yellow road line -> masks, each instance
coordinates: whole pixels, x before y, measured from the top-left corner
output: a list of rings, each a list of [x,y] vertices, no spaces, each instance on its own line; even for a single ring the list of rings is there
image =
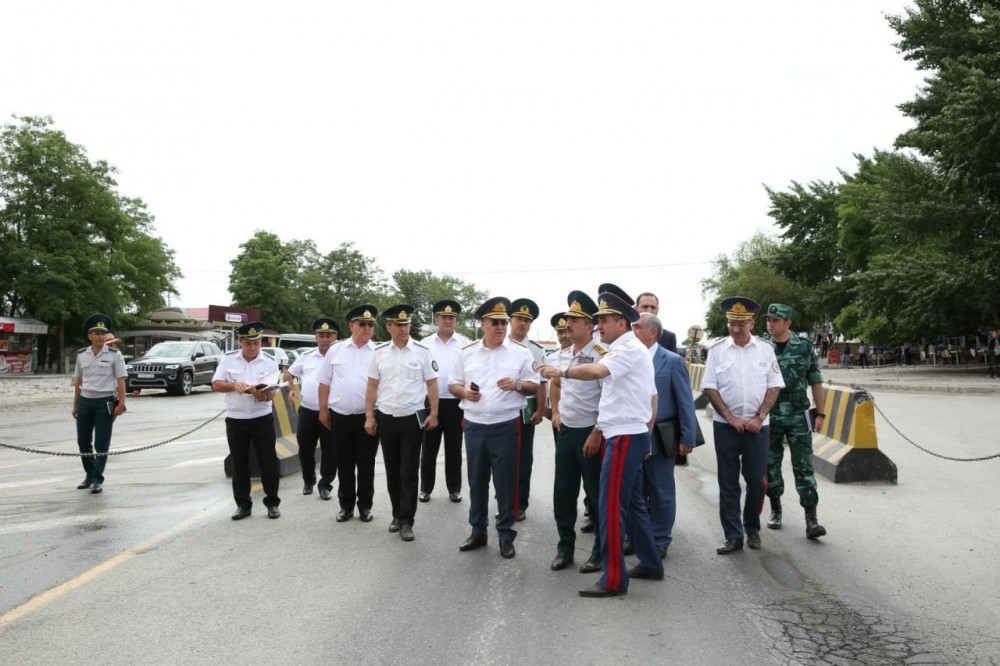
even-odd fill
[[[67,593],[93,580],[123,563],[197,524],[232,501],[228,499],[211,506],[207,511],[190,517],[150,538],[145,542],[121,553],[66,582],[37,595],[21,605],[0,616],[0,628],[15,621],[61,597]],[[252,493],[262,490],[262,484],[258,483],[251,488]]]

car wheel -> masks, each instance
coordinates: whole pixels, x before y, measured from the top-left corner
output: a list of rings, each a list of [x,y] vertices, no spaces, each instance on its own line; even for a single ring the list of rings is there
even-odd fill
[[[184,372],[182,375],[180,385],[177,387],[176,394],[186,396],[191,394],[193,387],[193,380],[191,372]]]

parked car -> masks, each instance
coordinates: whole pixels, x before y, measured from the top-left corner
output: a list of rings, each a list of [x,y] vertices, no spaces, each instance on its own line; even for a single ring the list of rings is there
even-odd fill
[[[287,350],[279,347],[262,347],[261,351],[267,354],[276,360],[279,366],[279,370],[283,372],[291,365],[292,361],[290,358]]]
[[[200,341],[168,341],[155,344],[141,357],[127,363],[126,367],[128,374],[126,382],[128,392],[132,392],[147,388],[160,388],[176,395],[189,395],[194,387],[200,385],[210,385],[214,374],[223,353],[214,342]]]

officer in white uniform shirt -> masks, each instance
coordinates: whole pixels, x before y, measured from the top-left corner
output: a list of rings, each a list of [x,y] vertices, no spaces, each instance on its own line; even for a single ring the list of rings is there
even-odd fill
[[[445,480],[450,501],[461,502],[462,470],[463,411],[459,405],[460,400],[448,390],[448,380],[451,368],[460,349],[470,342],[468,338],[455,330],[457,315],[461,314],[461,305],[453,300],[442,300],[434,304],[432,309],[437,332],[421,341],[431,350],[438,367],[439,415],[437,428],[424,430],[420,469],[420,486],[419,501],[429,502],[435,485],[438,452],[443,438],[444,448]]]
[[[255,450],[265,496],[263,501],[270,519],[280,518],[278,493],[279,489],[280,468],[275,449],[276,438],[272,405],[274,390],[265,391],[260,385],[276,381],[279,371],[277,360],[261,352],[261,342],[264,326],[263,322],[250,322],[237,329],[241,349],[225,354],[216,369],[212,383],[213,391],[226,393],[226,434],[233,465],[232,488],[237,508],[231,519],[240,520],[250,516],[252,506],[249,456],[251,447]]]
[[[371,340],[378,311],[372,304],[364,304],[351,309],[346,315],[351,336],[331,347],[319,375],[319,405],[328,405],[329,409],[320,411],[320,420],[324,427],[331,429],[338,462],[338,474],[340,478],[338,497],[341,509],[336,516],[337,523],[353,519],[355,505],[359,511],[359,519],[363,522],[371,522],[373,518],[371,511],[373,505],[375,460],[378,448],[378,439],[365,430],[365,405],[368,377],[368,368],[376,345]]]
[[[333,484],[337,471],[337,460],[331,431],[320,423],[319,388],[318,376],[326,360],[326,355],[338,337],[339,327],[334,319],[322,316],[314,321],[313,328],[317,346],[300,354],[285,373],[285,379],[288,383],[288,402],[294,408],[294,399],[298,395],[300,401],[296,431],[300,464],[304,483],[303,495],[311,494],[316,483],[315,454],[318,441],[321,451],[320,474],[318,488],[321,500],[331,500]],[[300,391],[295,388],[295,379],[300,380]]]
[[[723,300],[721,306],[726,315],[730,336],[712,347],[707,361],[702,387],[714,409],[713,430],[717,459],[720,517],[726,540],[716,551],[723,555],[743,550],[745,532],[747,545],[752,549],[760,548],[760,513],[764,499],[764,482],[769,449],[769,414],[785,384],[771,343],[752,335],[755,314],[760,308],[758,303],[746,297],[733,297]],[[742,523],[740,519],[740,469],[747,486]]]
[[[517,463],[522,425],[521,412],[527,402],[527,396],[536,394],[539,384],[532,366],[534,359],[525,346],[506,337],[512,303],[504,297],[494,297],[481,304],[474,317],[482,322],[484,337],[468,345],[461,350],[452,369],[449,384],[450,392],[461,399],[465,417],[465,437],[470,501],[469,522],[472,527],[472,534],[460,547],[460,551],[471,551],[487,545],[489,487],[492,476],[498,507],[497,529],[501,556],[509,559],[515,556],[514,540],[517,533],[513,528],[518,488]]]
[[[555,377],[551,381],[553,427],[558,429],[555,441],[555,473],[553,499],[554,514],[559,537],[556,556],[549,567],[556,571],[568,567],[574,560],[578,500],[582,483],[585,490],[589,515],[597,517],[601,464],[600,452],[589,446],[590,456],[584,453],[587,441],[592,440],[599,446],[602,438],[599,432],[595,431],[601,394],[601,382],[595,381],[567,380]],[[556,361],[548,363],[563,369],[597,362],[606,350],[593,339],[593,318],[598,309],[597,304],[582,291],[573,291],[567,297],[569,308],[564,315],[570,339],[570,346],[561,352]],[[596,538],[589,558],[580,569],[581,574],[601,571],[600,539]]]
[[[515,507],[515,520],[520,521],[525,519],[530,497],[530,487],[533,464],[533,448],[535,428],[541,421],[546,411],[547,381],[542,379],[533,400],[529,400],[529,405],[534,403],[534,412],[529,420],[522,423],[521,447],[518,458],[518,495]],[[535,367],[543,365],[546,357],[544,349],[537,342],[527,339],[527,335],[533,322],[539,315],[539,308],[535,302],[526,298],[519,298],[511,302],[509,335],[512,340],[525,346],[532,355]]]
[[[433,428],[437,426],[438,406],[437,365],[427,347],[413,340],[409,334],[414,307],[402,303],[386,309],[384,315],[391,340],[376,346],[369,366],[366,396],[366,432],[379,437],[382,448],[387,488],[391,503],[393,517],[389,527],[389,532],[399,532],[402,541],[414,540],[413,526],[417,503],[419,460],[424,427]],[[425,402],[430,407],[424,410]]]
[[[105,314],[94,314],[85,321],[84,329],[91,344],[79,352],[76,363],[74,377],[74,395],[72,415],[76,422],[78,448],[83,454],[108,453],[110,446],[114,419],[125,411],[125,380],[127,372],[121,353],[109,347],[107,343],[113,321]],[[86,478],[76,487],[81,490],[90,488],[92,495],[103,492],[104,472],[107,460],[107,455],[83,455],[81,459]]]
[[[596,315],[602,342],[608,348],[598,362],[561,368],[546,365],[541,371],[544,376],[573,380],[601,381],[601,393],[595,430],[605,438],[605,449],[601,469],[598,512],[603,574],[597,585],[580,591],[582,597],[608,597],[626,594],[631,578],[662,580],[663,566],[656,549],[643,492],[642,464],[651,447],[650,431],[653,422],[656,393],[652,361],[646,348],[631,331],[631,324],[638,320],[638,313],[623,299],[610,291],[599,295]],[[626,528],[632,537],[639,563],[630,569],[626,569],[623,548]],[[584,447],[584,455],[594,455],[600,445],[596,437],[588,437]]]

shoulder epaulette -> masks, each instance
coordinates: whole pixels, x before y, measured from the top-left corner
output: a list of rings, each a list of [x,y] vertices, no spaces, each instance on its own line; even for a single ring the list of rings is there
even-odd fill
[[[544,347],[543,347],[539,344],[533,340],[528,340],[529,344],[534,345],[534,346],[544,350]]]
[[[420,341],[413,340],[413,344],[418,347],[429,351],[429,347],[428,347]]]
[[[522,343],[515,340],[509,338],[510,342],[511,342],[514,344],[516,344],[525,348],[527,348],[527,346]]]
[[[227,356],[235,354],[241,351],[240,349],[234,349],[236,350],[227,351],[225,355]]]
[[[604,348],[600,345],[595,343],[592,348],[599,354],[603,356],[604,355],[608,353],[608,350]]]
[[[480,340],[474,340],[461,347],[461,349],[465,349],[470,347],[480,342]]]
[[[376,343],[375,350],[380,349],[387,346],[392,341],[388,341],[380,343]]]
[[[79,349],[77,353],[82,353],[88,349],[88,347],[86,346],[80,349]]]

